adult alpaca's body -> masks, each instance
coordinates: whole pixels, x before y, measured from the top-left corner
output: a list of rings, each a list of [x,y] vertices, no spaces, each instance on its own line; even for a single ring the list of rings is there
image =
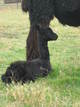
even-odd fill
[[[22,0],[22,7],[23,11],[26,11],[24,12],[28,11],[30,16],[30,20],[31,24],[40,24],[44,19],[44,24],[46,19],[46,21],[51,21],[49,20],[53,19],[54,15],[62,24],[67,24],[71,26],[80,26],[80,0]]]
[[[37,34],[38,36],[37,30],[35,26],[38,25],[42,28],[48,28],[51,20],[55,17],[54,16],[64,25],[75,26],[75,27],[80,26],[80,0],[22,0],[22,7],[23,11],[27,12],[27,11],[29,12],[30,22],[30,30],[29,35],[27,41],[27,60],[31,60],[36,58],[40,55],[39,54],[37,46]]]
[[[65,25],[66,24],[70,26],[76,26],[74,27],[80,26],[80,0],[58,0],[60,1],[56,0],[55,5],[56,3],[55,10],[55,15],[61,23]]]

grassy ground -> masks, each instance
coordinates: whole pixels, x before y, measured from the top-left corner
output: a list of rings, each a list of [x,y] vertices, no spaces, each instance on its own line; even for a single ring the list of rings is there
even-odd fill
[[[54,69],[49,75],[49,76],[43,79],[39,79],[34,83],[27,84],[23,85],[23,86],[19,84],[17,85],[13,83],[12,85],[8,86],[7,86],[0,81],[0,107],[80,107],[80,28],[74,28],[67,26],[63,27],[61,24],[60,25],[56,19],[55,20],[51,22],[51,26],[53,30],[54,30],[58,33],[59,37],[57,41],[55,42],[50,42],[49,45],[50,55],[52,68]],[[1,77],[1,76],[5,71],[8,65],[12,62],[18,60],[25,60],[25,48],[26,40],[29,30],[29,26],[28,13],[27,15],[23,13],[22,12],[19,8],[17,11],[16,7],[12,6],[14,7],[1,8],[0,11],[0,79]]]

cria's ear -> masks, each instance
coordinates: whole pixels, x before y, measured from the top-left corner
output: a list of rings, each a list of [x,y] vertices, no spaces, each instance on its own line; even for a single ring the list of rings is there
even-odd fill
[[[44,28],[37,26],[37,28],[39,32],[39,34],[40,34],[42,39],[47,40],[45,41],[57,40],[58,37],[56,33],[53,32],[51,28],[47,27],[49,28]]]
[[[53,40],[57,40],[58,37],[56,33],[53,32],[51,28],[46,28],[44,31],[47,41]]]
[[[26,12],[28,11],[29,5],[28,1],[30,0],[22,0],[21,6],[23,11]]]

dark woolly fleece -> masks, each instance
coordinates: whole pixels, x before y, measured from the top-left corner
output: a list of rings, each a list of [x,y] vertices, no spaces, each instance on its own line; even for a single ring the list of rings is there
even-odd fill
[[[54,17],[55,16],[63,25],[67,24],[71,26],[80,26],[80,0],[22,0],[22,7],[23,11],[27,12],[27,11],[29,12],[30,20],[30,27],[31,25],[30,32],[28,42],[28,47],[31,47],[26,49],[28,49],[27,53],[28,52],[30,56],[39,56],[38,57],[38,59],[33,59],[29,61],[29,59],[27,62],[23,61],[20,61],[12,63],[7,69],[6,72],[2,77],[2,81],[6,83],[11,83],[13,79],[16,82],[21,81],[23,83],[30,80],[34,81],[37,77],[42,76],[47,76],[50,70],[50,64],[49,53],[47,43],[50,40],[55,40],[57,39],[57,35],[49,28],[49,24],[50,22]],[[36,42],[37,42],[36,45],[33,44]],[[38,55],[36,55],[38,50]],[[36,41],[35,40],[36,38]]]
[[[46,20],[51,20],[54,16],[59,19],[60,22],[65,25],[66,24],[70,25],[71,26],[80,26],[80,0],[22,0],[22,7],[23,11],[26,11],[24,12],[28,11],[30,16],[30,19],[31,23],[38,24],[43,20],[45,21]]]
[[[29,61],[18,61],[11,64],[7,69],[5,74],[3,75],[2,76],[2,81],[5,83],[11,83],[12,81],[26,83],[24,82],[31,81],[35,81],[35,79],[39,77],[43,77],[47,75],[48,75],[48,74],[50,70],[49,66],[50,62],[49,55],[48,47],[47,44],[48,46],[48,41],[53,40],[55,40],[59,37],[54,33],[53,32],[50,28],[43,29],[38,27],[37,28],[39,33],[38,38],[38,44],[40,57],[37,59],[36,59]]]

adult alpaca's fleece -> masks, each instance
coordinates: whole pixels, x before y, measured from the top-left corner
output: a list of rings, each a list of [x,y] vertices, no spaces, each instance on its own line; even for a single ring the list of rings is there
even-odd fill
[[[23,11],[27,12],[28,11],[30,16],[30,20],[32,24],[35,23],[33,24],[37,24],[41,23],[42,20],[51,20],[54,16],[63,24],[67,24],[71,26],[80,26],[80,0],[22,0],[22,7]]]

